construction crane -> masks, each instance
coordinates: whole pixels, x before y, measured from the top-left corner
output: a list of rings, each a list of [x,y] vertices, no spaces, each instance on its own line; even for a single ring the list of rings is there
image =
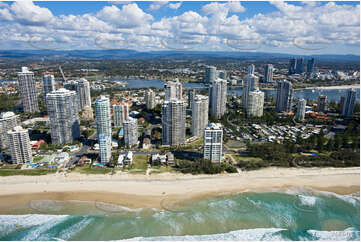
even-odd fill
[[[63,79],[64,83],[66,82],[66,78],[61,67],[61,65],[59,65],[59,69]]]

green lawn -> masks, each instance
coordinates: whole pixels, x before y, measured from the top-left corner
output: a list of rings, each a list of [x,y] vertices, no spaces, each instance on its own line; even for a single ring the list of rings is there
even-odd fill
[[[36,156],[38,157],[34,157],[33,160],[34,162],[38,162],[42,160],[44,157],[45,156]]]
[[[146,155],[134,155],[133,158],[133,163],[131,168],[133,169],[140,170],[146,170],[148,165],[147,166],[148,160],[148,156]]]
[[[78,172],[84,174],[107,174],[111,172],[113,170],[109,168],[96,167],[92,167],[91,169],[90,165],[86,165],[82,167],[77,167],[72,170],[74,172]]]
[[[239,141],[233,140],[229,140],[226,144],[227,147],[232,148],[239,148],[244,147],[246,146]]]
[[[0,166],[0,169],[17,169],[15,168],[19,165],[18,164],[14,164],[10,165],[6,165]],[[18,166],[22,167],[21,166],[21,165]]]
[[[153,168],[152,166],[151,173],[155,173],[170,172],[174,172],[176,171],[169,166],[154,166]]]
[[[233,158],[238,162],[240,161],[251,162],[258,162],[262,161],[262,159],[258,157],[254,157],[242,156],[236,154],[232,154]]]
[[[22,170],[18,169],[1,169],[0,172],[0,176],[10,176],[19,175],[32,176],[36,176],[49,174],[54,173],[57,171],[55,170],[35,169]]]

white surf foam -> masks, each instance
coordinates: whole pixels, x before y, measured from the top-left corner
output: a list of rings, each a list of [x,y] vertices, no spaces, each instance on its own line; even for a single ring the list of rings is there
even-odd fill
[[[285,240],[278,234],[273,234],[283,230],[284,229],[272,228],[265,228],[263,229],[252,229],[232,231],[228,233],[215,234],[207,235],[196,235],[174,236],[170,236],[148,237],[137,237],[127,240],[148,241],[188,241],[200,241],[219,240],[238,241],[242,240],[251,241],[258,241],[263,239],[273,241]]]
[[[317,240],[328,241],[349,241],[360,240],[360,231],[358,231],[353,228],[348,228],[348,229],[341,231],[326,231],[310,230],[306,231],[310,234]]]
[[[315,205],[317,201],[317,197],[311,196],[302,195],[298,195],[298,197],[300,200],[302,205],[310,206],[314,206]]]
[[[14,232],[20,230],[26,229],[34,226],[38,226],[46,224],[52,224],[57,223],[67,218],[69,216],[67,215],[49,215],[33,214],[29,214],[27,215],[0,215],[0,237],[2,237]]]

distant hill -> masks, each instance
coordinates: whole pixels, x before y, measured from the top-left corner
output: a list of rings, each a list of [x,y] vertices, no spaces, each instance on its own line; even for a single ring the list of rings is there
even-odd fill
[[[71,58],[94,59],[150,59],[154,58],[165,59],[192,59],[215,58],[246,59],[264,59],[279,58],[281,59],[293,57],[299,58],[300,57],[309,58],[311,55],[300,55],[277,53],[247,52],[240,52],[212,51],[208,52],[204,51],[160,51],[140,52],[133,50],[68,50],[64,51],[56,50],[0,50],[0,58],[20,58],[24,59],[51,58]],[[357,55],[313,55],[311,56],[321,61],[355,61],[359,62],[361,56]]]

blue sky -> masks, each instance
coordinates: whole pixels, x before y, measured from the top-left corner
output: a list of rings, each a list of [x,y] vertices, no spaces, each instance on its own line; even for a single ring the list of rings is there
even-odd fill
[[[301,2],[226,2],[182,2],[178,1],[156,2],[45,2],[17,1],[19,2],[0,2],[0,49],[134,49],[139,51],[160,50],[247,51],[272,52],[296,54],[354,54],[359,55],[360,23],[360,17],[359,2],[313,2],[309,3]]]

